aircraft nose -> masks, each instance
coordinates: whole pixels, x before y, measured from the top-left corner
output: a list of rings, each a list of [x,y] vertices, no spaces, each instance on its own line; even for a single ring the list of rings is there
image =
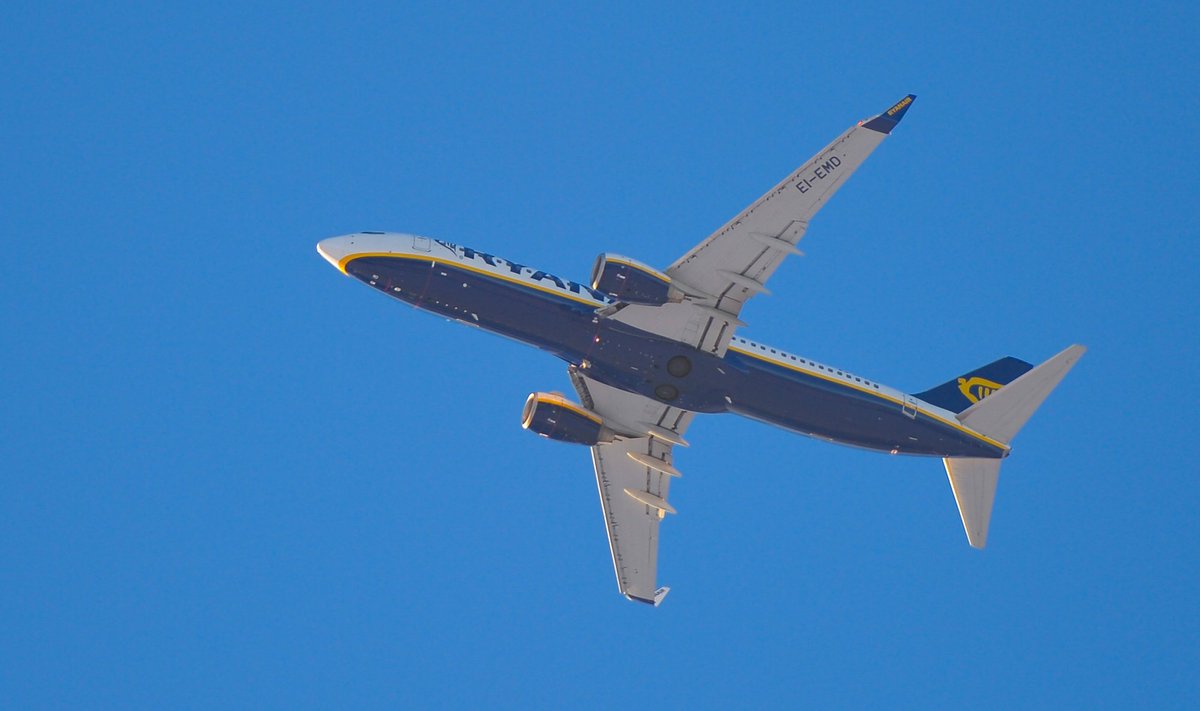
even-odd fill
[[[343,259],[356,252],[355,235],[345,235],[343,236],[333,237],[322,240],[317,244],[317,252],[337,269],[345,272]]]

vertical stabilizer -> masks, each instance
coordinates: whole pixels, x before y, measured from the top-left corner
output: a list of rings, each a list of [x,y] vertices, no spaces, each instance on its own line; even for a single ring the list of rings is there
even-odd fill
[[[956,458],[945,458],[944,463],[960,514],[970,545],[976,548],[984,548],[986,542],[1001,461],[1000,459]]]
[[[1032,364],[1013,357],[1006,357],[981,367],[924,392],[913,394],[919,399],[955,413],[961,412],[1023,375],[1033,368]]]

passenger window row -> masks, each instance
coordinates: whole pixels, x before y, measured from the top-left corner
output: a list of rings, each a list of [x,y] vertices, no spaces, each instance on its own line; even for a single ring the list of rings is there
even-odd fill
[[[811,361],[806,360],[784,352],[758,344],[750,342],[745,339],[738,337],[734,337],[733,341],[746,346],[752,346],[757,349],[766,352],[810,366],[830,373],[834,373],[848,380],[852,380],[861,384],[870,386],[877,390],[879,389],[879,385],[872,382],[839,370],[829,368]]]

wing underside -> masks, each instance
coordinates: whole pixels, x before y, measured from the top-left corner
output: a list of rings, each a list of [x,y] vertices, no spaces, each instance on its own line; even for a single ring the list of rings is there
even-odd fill
[[[723,355],[734,330],[742,324],[738,317],[744,304],[757,293],[767,293],[766,283],[789,254],[798,254],[797,244],[804,235],[812,218],[886,137],[907,111],[916,96],[909,95],[885,112],[852,127],[665,270],[675,288],[687,295],[682,302],[657,306],[628,306],[613,317],[633,326],[669,337],[718,355]]]
[[[619,590],[631,599],[652,604],[660,602],[667,589],[657,587],[657,555],[660,522],[675,509],[668,502],[670,480],[678,475],[672,464],[673,443],[663,438],[674,438],[678,441],[693,417],[692,413],[668,406],[638,395],[618,390],[573,371],[572,379],[584,405],[610,422],[617,423],[629,435],[591,448],[599,495]],[[648,434],[654,428],[658,435]]]

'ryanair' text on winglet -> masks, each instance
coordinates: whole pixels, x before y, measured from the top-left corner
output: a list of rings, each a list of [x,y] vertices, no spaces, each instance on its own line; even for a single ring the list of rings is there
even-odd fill
[[[900,121],[908,110],[915,99],[917,95],[909,94],[883,113],[866,121],[861,125],[868,128],[888,135]]]

